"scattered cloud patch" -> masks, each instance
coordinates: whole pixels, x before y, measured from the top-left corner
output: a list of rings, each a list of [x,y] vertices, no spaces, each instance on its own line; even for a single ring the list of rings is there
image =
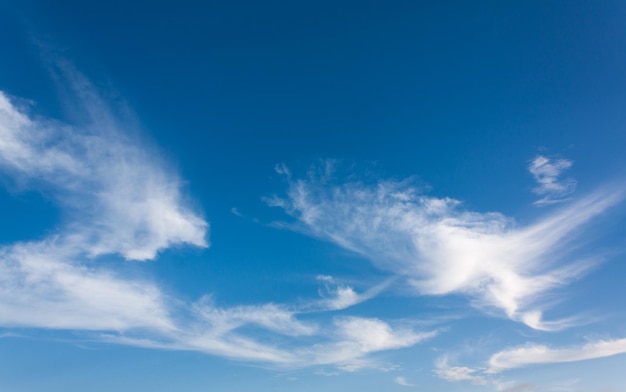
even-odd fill
[[[447,381],[453,382],[464,381],[469,381],[476,385],[485,385],[489,382],[482,376],[477,374],[478,370],[466,367],[448,367],[446,368],[437,369],[433,372],[439,377]]]
[[[270,303],[261,305],[236,306],[229,308],[218,308],[213,305],[209,297],[205,297],[199,303],[194,306],[194,311],[200,319],[205,320],[211,325],[213,331],[222,333],[231,331],[245,325],[255,325],[288,336],[307,336],[315,334],[318,328],[312,324],[305,324],[295,319],[295,313],[282,306]]]
[[[484,369],[480,369],[458,366],[450,366],[448,363],[448,356],[443,356],[436,361],[436,367],[433,373],[440,378],[450,382],[468,381],[475,385],[486,385],[491,383],[483,374]]]
[[[399,385],[407,387],[412,387],[416,385],[410,383],[402,376],[397,376],[396,378],[395,376],[394,382]]]
[[[334,326],[333,334],[335,341],[327,344],[319,344],[299,352],[300,357],[309,358],[306,362],[320,364],[335,364],[344,370],[350,371],[365,367],[376,367],[366,356],[371,353],[402,348],[410,347],[418,343],[431,338],[437,335],[437,331],[425,332],[416,332],[411,329],[399,327],[395,328],[380,319],[356,317],[336,317],[333,322]]]
[[[162,334],[154,338],[139,338],[107,334],[106,339],[113,343],[153,348],[198,351],[240,360],[262,362],[280,367],[293,368],[330,365],[342,371],[352,372],[364,368],[384,369],[381,365],[368,356],[373,353],[409,347],[435,336],[437,332],[418,332],[400,327],[396,328],[379,319],[352,317],[336,317],[330,326],[322,330],[312,325],[306,325],[287,316],[283,316],[284,321],[277,324],[267,320],[277,313],[272,306],[261,306],[252,310],[252,316],[240,313],[241,309],[222,309],[217,323],[210,315],[207,324],[201,319],[196,320],[184,329]],[[282,347],[275,343],[277,339],[269,339],[274,343],[263,343],[249,333],[237,329],[246,325],[253,325],[276,333],[275,337],[292,338]],[[307,335],[318,332],[316,344],[304,345],[292,339],[303,333]],[[268,311],[268,314],[259,314]]]
[[[53,196],[68,217],[53,236],[36,241],[15,243],[0,248],[0,325],[6,327],[27,327],[91,331],[100,341],[158,349],[192,350],[239,360],[260,362],[286,367],[329,365],[346,371],[379,366],[368,355],[380,351],[409,347],[433,336],[437,332],[416,332],[409,328],[396,327],[376,318],[336,317],[323,325],[298,319],[299,314],[343,309],[373,297],[384,288],[382,284],[362,293],[329,277],[319,279],[325,286],[324,297],[299,307],[270,303],[265,304],[217,307],[209,295],[192,304],[167,295],[153,282],[121,275],[108,263],[99,265],[99,257],[116,254],[127,260],[154,260],[162,250],[181,244],[206,247],[208,223],[186,205],[181,190],[181,181],[144,145],[130,135],[125,126],[98,97],[96,92],[82,76],[70,70],[64,75],[77,93],[75,108],[84,112],[87,122],[79,126],[39,117],[13,104],[6,94],[0,92],[0,168],[23,186],[36,188]]]
[[[70,71],[66,76],[78,94],[76,108],[86,113],[86,123],[78,125],[37,117],[0,92],[0,168],[22,186],[42,190],[53,197],[68,217],[50,237],[0,247],[0,326],[88,331],[100,341],[157,349],[190,350],[245,361],[252,361],[284,368],[319,366],[351,371],[365,368],[390,369],[377,362],[374,353],[411,347],[436,336],[440,331],[417,331],[407,322],[385,321],[375,317],[338,316],[333,313],[322,321],[311,321],[310,314],[344,310],[375,297],[397,280],[408,281],[418,295],[465,294],[476,308],[501,311],[506,316],[538,330],[555,331],[576,324],[576,318],[545,321],[542,299],[547,292],[583,275],[594,263],[594,257],[570,261],[570,248],[586,223],[621,201],[624,195],[622,187],[604,188],[523,227],[499,212],[468,212],[457,199],[426,196],[410,181],[383,180],[368,184],[355,181],[333,182],[334,162],[327,161],[307,178],[297,180],[284,164],[275,169],[288,179],[287,197],[267,199],[271,205],[282,208],[297,221],[289,227],[335,243],[364,256],[396,277],[362,291],[325,274],[318,276],[321,297],[297,305],[269,303],[220,307],[208,295],[193,304],[171,296],[152,280],[123,276],[111,263],[98,263],[101,257],[115,255],[127,260],[155,260],[162,251],[181,244],[207,248],[208,223],[186,203],[179,178],[143,143],[126,133],[125,125],[97,96],[96,92],[81,75]],[[535,364],[576,361],[626,353],[625,339],[592,342],[580,347],[556,349],[536,344],[507,349],[491,356],[488,369],[448,365],[447,361],[439,362],[434,372],[441,379],[484,385],[493,384],[494,373]],[[535,191],[544,198],[537,205],[556,203],[574,190],[575,182],[559,178],[572,162],[536,157],[530,169],[540,185]],[[398,385],[413,386],[401,375],[394,380]],[[510,391],[529,389],[521,385]],[[232,214],[243,216],[235,207]]]
[[[503,350],[491,356],[489,363],[490,367],[489,372],[494,373],[509,369],[524,367],[541,364],[571,362],[612,356],[626,353],[626,339],[615,339],[613,340],[604,340],[592,341],[584,345],[576,347],[560,348],[552,348],[542,345],[529,344],[525,346]]]
[[[53,239],[41,242],[22,243],[0,249],[0,325],[11,327],[33,327],[90,330],[124,330],[138,328],[146,328],[163,331],[175,328],[168,316],[167,298],[152,283],[135,280],[121,279],[112,272],[93,266],[80,264],[81,251],[70,247],[63,243],[57,245]]]
[[[537,387],[535,385],[528,383],[524,383],[516,385],[509,387],[505,387],[501,389],[498,389],[499,392],[527,392],[538,391]]]
[[[424,195],[411,181],[383,180],[373,183],[333,181],[326,166],[321,177],[314,170],[306,178],[298,179],[289,174],[287,196],[268,199],[269,205],[279,207],[296,219],[291,228],[335,243],[344,248],[362,255],[379,267],[407,280],[422,295],[466,294],[477,308],[500,309],[508,317],[539,330],[560,330],[573,324],[573,319],[544,321],[541,300],[546,293],[583,275],[596,262],[593,256],[580,260],[568,259],[575,238],[585,223],[623,200],[624,190],[619,187],[604,188],[564,208],[545,215],[534,223],[521,226],[512,219],[496,212],[475,212],[463,210],[461,201],[450,198],[440,198]],[[281,166],[280,174],[289,170]]]
[[[538,185],[533,190],[534,193],[542,197],[542,198],[532,203],[537,206],[543,206],[562,202],[568,199],[564,198],[575,191],[577,183],[574,179],[569,178],[563,179],[561,177],[564,172],[572,166],[572,161],[565,159],[552,159],[538,154],[529,164],[528,169],[533,176]]]
[[[319,290],[319,293],[324,299],[316,304],[311,304],[316,308],[331,310],[341,310],[358,304],[368,300],[374,297],[384,290],[391,282],[391,280],[387,280],[377,285],[362,293],[357,293],[354,288],[344,284],[337,283],[332,276],[320,275],[316,279],[323,284],[323,288]]]
[[[26,109],[15,106],[5,93],[0,92],[0,169],[12,176],[20,186],[37,188],[53,196],[69,218],[52,236],[39,241],[21,242],[0,248],[0,324],[7,326],[57,328],[93,330],[147,328],[162,331],[174,328],[168,314],[168,298],[153,284],[147,281],[122,279],[112,271],[100,267],[90,261],[102,255],[118,254],[129,260],[150,260],[161,250],[177,244],[189,244],[202,247],[207,246],[206,236],[208,224],[186,206],[181,195],[180,181],[155,158],[126,136],[124,125],[116,121],[111,111],[95,99],[77,100],[76,107],[82,107],[90,120],[85,125],[75,126],[29,114]],[[81,94],[95,95],[80,74],[68,73],[68,80]]]
[[[83,109],[92,116],[86,125],[74,126],[32,116],[12,105],[5,94],[0,91],[0,167],[12,175],[19,182],[34,187],[42,187],[51,194],[74,220],[64,228],[61,240],[92,257],[107,254],[117,253],[130,260],[152,260],[159,250],[185,243],[202,247],[207,247],[206,235],[209,224],[185,205],[181,193],[181,183],[175,174],[169,172],[161,162],[128,137],[123,124],[117,123],[108,109],[103,107],[90,107]]]
[[[513,369],[545,364],[573,362],[626,354],[626,339],[592,341],[580,346],[561,348],[552,348],[544,345],[532,344],[506,349],[494,354],[489,358],[487,367],[449,366],[448,357],[444,355],[436,361],[434,373],[439,377],[450,382],[466,381],[476,385],[495,385],[499,391],[511,392],[540,390],[537,386],[527,383],[504,382],[495,377],[501,373]],[[573,379],[551,384],[546,390],[571,390],[572,385],[578,383],[579,379]]]

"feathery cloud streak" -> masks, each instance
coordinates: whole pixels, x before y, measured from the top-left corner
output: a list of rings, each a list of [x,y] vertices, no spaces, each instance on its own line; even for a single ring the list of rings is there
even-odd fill
[[[572,161],[565,159],[551,159],[541,155],[537,155],[530,163],[528,168],[538,184],[538,186],[532,190],[536,194],[543,197],[532,204],[538,206],[543,206],[565,201],[564,197],[574,192],[576,188],[577,182],[573,179],[560,179],[562,173],[572,166]]]
[[[624,195],[623,189],[618,187],[606,188],[590,195],[565,208],[547,215],[532,224],[520,227],[510,218],[495,212],[481,213],[461,210],[459,200],[422,195],[411,181],[382,180],[372,184],[358,182],[332,183],[330,164],[326,164],[320,175],[313,173],[303,179],[294,179],[287,168],[279,165],[276,170],[288,179],[287,197],[267,199],[268,205],[280,207],[298,220],[293,228],[332,242],[366,257],[379,267],[404,277],[422,294],[431,295],[461,293],[471,296],[474,306],[501,309],[510,318],[541,330],[554,330],[566,328],[573,320],[544,321],[542,316],[544,309],[537,302],[543,294],[578,277],[594,264],[591,260],[566,260],[574,236],[585,223],[621,201]]]
[[[358,304],[368,300],[376,296],[391,284],[391,280],[387,280],[373,287],[362,293],[358,293],[351,286],[337,283],[332,276],[320,275],[316,279],[323,283],[324,287],[318,291],[323,300],[311,304],[313,309],[324,310],[341,310]]]
[[[268,304],[259,306],[247,307],[246,311],[257,313],[256,320],[242,321],[236,314],[233,320],[227,315],[225,320],[219,320],[215,325],[212,320],[207,323],[199,319],[189,325],[183,330],[160,334],[155,338],[109,335],[103,338],[109,342],[151,348],[198,351],[239,360],[262,362],[284,368],[296,368],[325,365],[330,365],[344,371],[353,371],[363,368],[377,368],[381,366],[369,355],[378,352],[406,348],[436,336],[438,331],[418,332],[399,326],[395,327],[386,322],[376,318],[350,317],[333,317],[331,324],[322,330],[313,324],[306,324],[294,319],[294,313],[281,309],[274,309],[268,313],[262,313],[267,310]],[[237,329],[245,325],[258,327],[276,333],[272,344],[262,342],[248,331],[244,332]],[[277,315],[289,320],[276,329],[271,318]],[[302,335],[314,337],[316,344],[304,344],[296,338]],[[277,337],[283,340],[282,346],[275,343]],[[268,321],[259,323],[258,318]],[[232,311],[227,309],[226,314]]]
[[[218,308],[208,296],[192,305],[166,295],[155,283],[135,278],[130,279],[98,264],[98,256],[117,254],[128,260],[152,260],[164,249],[179,243],[205,247],[208,224],[183,203],[178,178],[134,139],[81,75],[70,70],[66,74],[78,97],[76,104],[90,119],[80,127],[37,117],[14,105],[5,93],[0,92],[0,169],[10,174],[20,185],[38,188],[54,197],[69,218],[54,235],[43,239],[6,245],[0,248],[0,325],[7,327],[31,327],[91,331],[107,331],[97,339],[123,344],[162,349],[193,350],[240,360],[257,361],[283,366],[333,365],[350,370],[375,364],[367,357],[371,353],[410,346],[437,334],[433,332],[420,333],[372,318],[336,317],[326,326],[298,320],[297,314],[340,310],[364,301],[383,289],[384,284],[361,294],[349,286],[336,284],[332,277],[326,277],[324,297],[297,308],[275,304],[248,305]],[[299,342],[300,337],[314,338],[315,344]]]
[[[529,343],[522,346],[505,349],[494,354],[490,357],[486,367],[449,366],[445,355],[436,362],[436,368],[433,372],[439,377],[450,382],[457,382],[466,381],[476,385],[487,385],[491,384],[500,386],[504,385],[494,377],[507,370],[545,364],[574,362],[626,354],[626,338],[620,339],[590,341],[584,345],[561,348],[552,348],[545,345]],[[527,384],[523,384],[505,390],[535,390],[534,386]]]
[[[485,385],[491,382],[479,374],[479,370],[467,367],[463,367],[455,366],[451,367],[445,366],[446,367],[437,368],[434,372],[438,377],[450,382],[468,381],[476,385]]]
[[[125,280],[118,277],[115,273],[89,265],[83,265],[76,259],[77,255],[76,250],[56,245],[54,238],[40,242],[22,243],[2,248],[0,252],[0,325],[12,327],[30,327],[89,330],[123,330],[137,328],[147,328],[164,331],[175,328],[169,318],[166,299],[156,287],[148,282]]]
[[[12,104],[4,93],[0,92],[0,167],[12,174],[19,182],[38,187],[45,186],[74,219],[63,231],[63,241],[82,247],[82,251],[90,256],[117,253],[130,260],[152,260],[158,251],[174,244],[185,243],[197,246],[208,246],[205,238],[208,225],[204,220],[184,206],[180,192],[180,181],[163,167],[156,158],[148,154],[124,133],[123,125],[117,123],[108,109],[97,104],[84,110],[91,115],[89,123],[81,127],[71,126],[54,121],[30,117]]]
[[[154,258],[158,251],[178,243],[206,246],[207,223],[183,205],[180,193],[180,182],[152,157],[125,136],[122,124],[117,123],[110,111],[94,98],[89,86],[79,73],[67,73],[68,78],[80,97],[86,94],[93,98],[77,99],[91,119],[83,126],[79,127],[33,116],[14,105],[4,93],[0,91],[0,168],[11,175],[21,187],[29,186],[41,189],[54,197],[70,219],[54,235],[42,240],[6,245],[0,249],[0,324],[10,326],[86,329],[90,330],[107,329],[150,328],[161,330],[174,328],[167,316],[167,301],[158,288],[149,282],[124,280],[90,262],[95,256],[118,253],[128,260],[144,260]]]
[[[530,344],[525,346],[503,350],[491,356],[489,363],[490,367],[489,372],[494,373],[509,369],[541,364],[572,362],[612,356],[626,353],[626,338],[621,339],[592,341],[584,345],[576,347],[560,348],[551,348],[544,345],[540,345]]]
[[[409,387],[411,387],[416,386],[410,383],[402,376],[398,376],[394,378],[394,382],[399,385]]]

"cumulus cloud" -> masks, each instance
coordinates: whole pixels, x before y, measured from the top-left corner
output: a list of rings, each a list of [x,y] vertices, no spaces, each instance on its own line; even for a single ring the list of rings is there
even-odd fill
[[[267,200],[269,205],[280,207],[297,220],[292,228],[329,241],[362,255],[381,268],[406,278],[420,294],[437,295],[460,293],[468,295],[476,307],[501,309],[507,317],[539,330],[557,330],[572,325],[573,319],[553,321],[543,321],[543,308],[538,303],[545,293],[582,275],[595,261],[593,257],[583,260],[569,260],[572,241],[585,223],[621,201],[625,195],[621,187],[604,188],[560,210],[547,214],[533,223],[524,226],[517,224],[513,219],[496,212],[474,212],[461,209],[461,201],[450,198],[438,198],[425,195],[410,181],[383,180],[373,183],[354,182],[333,182],[326,166],[320,176],[314,170],[307,178],[295,179],[287,169],[280,165],[279,173],[287,173],[288,188],[286,197],[274,197]]]
[[[543,345],[530,344],[520,347],[507,349],[499,352],[490,357],[489,363],[490,367],[489,372],[496,373],[508,369],[517,368],[540,364],[572,362],[605,357],[626,353],[626,338],[622,339],[591,341],[581,346],[562,348],[553,348]]]
[[[561,202],[566,200],[565,197],[575,191],[577,183],[574,179],[569,178],[565,179],[561,178],[562,173],[572,166],[572,161],[565,159],[552,159],[538,154],[530,163],[528,168],[538,185],[532,192],[543,197],[533,203],[538,206],[542,206]]]

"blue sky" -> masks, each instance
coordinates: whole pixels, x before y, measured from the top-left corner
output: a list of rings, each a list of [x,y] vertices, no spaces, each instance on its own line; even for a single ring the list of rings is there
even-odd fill
[[[626,365],[626,257],[623,238],[626,233],[626,5],[622,2],[452,2],[433,5],[407,1],[280,2],[93,2],[6,1],[0,7],[0,207],[0,389],[8,391],[172,391],[340,391],[626,391],[622,373]]]

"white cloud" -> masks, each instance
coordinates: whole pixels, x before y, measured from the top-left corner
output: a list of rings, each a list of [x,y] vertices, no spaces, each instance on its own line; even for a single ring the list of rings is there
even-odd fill
[[[0,169],[11,175],[20,186],[35,188],[53,197],[68,218],[49,238],[0,246],[0,326],[92,331],[102,341],[158,349],[191,350],[236,359],[292,367],[328,365],[350,370],[376,365],[369,353],[408,347],[433,336],[436,332],[416,332],[409,328],[395,327],[381,320],[371,318],[339,317],[324,325],[298,319],[299,314],[343,309],[369,299],[385,288],[386,282],[362,293],[326,278],[324,297],[297,307],[271,303],[218,308],[208,296],[193,304],[166,295],[156,283],[115,273],[117,259],[107,263],[98,263],[100,256],[117,254],[128,260],[152,260],[163,250],[178,244],[206,247],[208,224],[185,203],[181,190],[181,182],[147,146],[139,141],[102,101],[86,79],[67,65],[61,65],[63,77],[67,78],[78,98],[71,105],[86,121],[80,127],[36,116],[12,103],[5,93],[0,92]]]
[[[572,161],[565,159],[551,159],[541,155],[537,155],[530,163],[528,168],[538,184],[538,186],[532,190],[543,198],[534,202],[535,205],[540,206],[557,203],[564,201],[564,197],[574,192],[577,184],[576,181],[570,178],[566,179],[561,179],[561,174],[572,166]]]
[[[507,349],[493,355],[489,360],[490,372],[495,373],[508,369],[523,367],[540,364],[572,362],[605,357],[626,353],[626,338],[622,339],[592,341],[584,345],[576,347],[560,348],[551,348],[544,345],[537,345],[531,344],[520,347]]]
[[[558,390],[571,390],[571,386],[580,380],[572,379],[556,383],[552,383],[550,387],[539,388],[534,385],[526,383],[519,384],[511,381],[507,382],[495,378],[498,374],[511,369],[520,368],[544,364],[573,362],[626,354],[626,338],[620,339],[591,341],[583,345],[563,348],[552,348],[544,345],[532,344],[527,344],[523,346],[505,349],[492,355],[488,361],[488,367],[449,366],[446,354],[435,362],[436,368],[434,372],[437,376],[450,382],[467,381],[477,385],[495,385],[499,391],[511,391]]]
[[[258,314],[249,318],[244,314],[245,321],[240,318],[239,309],[222,309],[220,320],[198,318],[182,329],[167,331],[152,338],[117,335],[105,335],[104,339],[113,343],[150,348],[197,351],[239,360],[261,362],[285,368],[297,368],[313,366],[333,366],[340,370],[349,372],[365,368],[384,368],[369,356],[377,352],[405,348],[435,336],[437,332],[417,332],[403,328],[393,328],[387,323],[379,319],[352,317],[336,317],[329,329],[321,330],[292,319],[276,328],[275,324],[263,322],[259,323],[259,319],[266,320],[277,313],[275,309],[270,309],[269,313],[261,315],[269,307],[262,306],[252,310]],[[276,333],[275,339],[269,339],[270,343],[262,343],[254,333],[237,329],[246,325],[253,325]],[[296,339],[301,331],[308,335],[316,331],[314,344],[303,344]],[[281,346],[275,342],[280,341],[290,339]]]
[[[368,300],[376,296],[391,284],[391,280],[387,280],[373,287],[362,293],[358,293],[350,286],[343,284],[337,283],[332,276],[318,275],[317,280],[324,283],[324,288],[318,292],[324,299],[316,303],[311,303],[312,309],[325,310],[341,310],[358,304]]]
[[[434,336],[434,333],[427,333],[419,334],[407,329],[402,329],[394,330],[386,323],[378,319],[354,317],[344,317],[336,319],[335,324],[337,328],[337,332],[344,341],[355,343],[363,352],[378,351],[393,348],[398,348],[407,347],[427,338]]]
[[[328,240],[368,258],[381,268],[407,278],[420,294],[437,295],[463,293],[471,297],[475,306],[501,309],[511,319],[523,322],[535,329],[556,330],[571,325],[572,319],[547,322],[542,317],[543,308],[536,304],[543,294],[580,276],[596,262],[593,257],[582,260],[568,260],[569,252],[573,246],[572,241],[582,225],[623,199],[623,188],[607,187],[565,208],[547,215],[532,224],[520,227],[510,218],[498,213],[480,213],[461,210],[458,200],[425,196],[409,181],[380,181],[374,184],[351,182],[336,185],[325,175],[320,179],[312,175],[304,179],[288,178],[289,186],[286,199],[275,197],[268,202],[272,205],[279,206],[299,221],[292,228]]]
[[[74,250],[56,245],[53,239],[41,242],[22,243],[0,250],[0,325],[18,327],[35,327],[92,330],[125,330],[135,328],[148,328],[165,332],[174,328],[168,314],[167,300],[155,286],[147,282],[120,279],[111,272],[93,266],[81,265],[74,260],[78,255]]]
[[[75,106],[89,114],[89,120],[83,126],[73,126],[33,115],[11,103],[7,95],[0,91],[0,168],[12,176],[20,187],[35,187],[55,198],[68,219],[53,235],[42,240],[18,243],[0,247],[0,325],[11,326],[104,330],[124,330],[134,328],[165,330],[175,328],[168,314],[168,300],[153,283],[124,279],[92,262],[96,256],[117,253],[130,260],[145,260],[154,258],[159,250],[178,244],[206,246],[207,223],[184,205],[180,191],[181,182],[154,157],[128,136],[123,124],[115,120],[109,110],[104,107],[81,75],[71,72],[66,75],[81,97],[87,94],[91,98],[74,102]]]
[[[478,370],[466,367],[448,367],[446,368],[437,369],[433,372],[439,377],[447,381],[453,382],[464,381],[469,381],[477,385],[485,385],[489,383],[484,377],[477,374]]]
[[[448,356],[441,356],[436,362],[436,368],[433,372],[440,378],[450,382],[468,381],[476,385],[486,385],[492,382],[486,378],[481,374],[485,370],[481,369],[458,366],[450,366],[448,363]]]
[[[302,358],[305,363],[321,365],[333,364],[346,371],[352,371],[364,367],[376,366],[366,355],[376,352],[410,347],[420,342],[431,338],[437,335],[437,331],[423,332],[416,332],[411,329],[402,327],[394,328],[384,321],[373,318],[349,317],[336,317],[334,320],[333,341],[316,345],[296,351],[297,357]]]
[[[399,385],[409,387],[411,387],[416,386],[410,383],[402,376],[398,376],[394,378],[394,382]]]
[[[37,187],[46,187],[46,191],[55,196],[62,206],[75,220],[65,227],[62,236],[67,245],[79,247],[90,256],[118,253],[128,259],[137,260],[153,259],[158,251],[175,244],[186,243],[198,246],[207,246],[206,238],[207,223],[184,205],[180,191],[181,182],[160,163],[158,158],[151,155],[131,140],[123,125],[115,123],[103,108],[103,115],[97,115],[97,108],[85,108],[92,116],[88,125],[72,126],[30,116],[11,104],[6,95],[0,91],[0,167],[14,176],[17,181]],[[103,118],[110,118],[101,124],[96,121]]]
[[[213,305],[208,297],[206,297],[194,306],[194,310],[201,320],[205,320],[210,323],[213,330],[222,333],[231,331],[245,325],[256,325],[265,329],[289,336],[312,335],[317,332],[317,327],[312,324],[305,324],[295,319],[295,312],[289,310],[284,306],[273,304],[272,303],[260,305],[237,306],[229,308],[218,308]]]

